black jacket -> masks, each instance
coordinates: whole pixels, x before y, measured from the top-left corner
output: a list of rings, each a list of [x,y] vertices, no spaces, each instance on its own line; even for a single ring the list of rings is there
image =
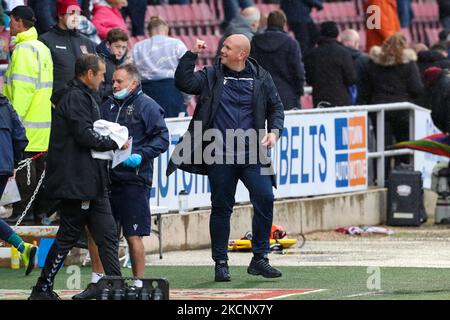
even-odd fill
[[[307,83],[313,87],[313,101],[315,108],[322,101],[327,102],[334,106],[348,106],[352,104],[351,98],[348,87],[357,83],[357,75],[351,54],[346,48],[334,39],[328,38],[321,38],[318,43],[317,47],[312,49],[305,55],[304,60]]]
[[[49,31],[57,22],[56,1],[52,0],[28,0],[28,6],[34,10],[36,18],[36,28],[39,34],[42,34]]]
[[[311,9],[316,8],[322,10],[323,6],[321,0],[281,0],[281,9],[286,13],[287,19],[289,23],[307,23],[312,22],[311,13]]]
[[[285,110],[289,110],[299,106],[299,98],[303,95],[304,77],[304,67],[302,61],[302,56],[298,42],[292,38],[286,33],[279,29],[267,29],[264,33],[256,35],[252,38],[251,56],[266,70],[270,73],[276,86]]]
[[[198,174],[207,175],[207,168],[205,163],[194,164],[194,154],[203,154],[203,133],[206,129],[211,128],[212,123],[220,102],[223,86],[223,67],[217,58],[215,65],[205,67],[202,71],[194,72],[196,61],[198,56],[188,50],[180,60],[175,75],[176,85],[178,89],[188,94],[198,95],[198,102],[188,130],[191,139],[188,141],[186,133],[177,145],[169,163],[166,174],[169,175],[178,168],[182,170]],[[283,106],[278,94],[274,83],[269,73],[257,64],[257,62],[250,57],[248,61],[253,69],[254,79],[253,99],[252,103],[254,124],[255,129],[266,129],[270,132],[273,132],[279,136],[283,128],[284,120]],[[191,164],[182,163],[177,165],[173,161],[173,155],[178,153],[183,144],[183,139],[192,146],[190,155],[191,159]],[[194,121],[198,121],[201,123],[203,132],[194,132]],[[276,185],[274,175],[272,175],[273,181],[273,185]],[[195,137],[194,134],[198,134],[202,136]],[[258,137],[259,141],[263,137]]]
[[[438,0],[439,12],[439,18],[442,19],[446,17],[450,16],[450,1],[446,0]]]
[[[96,54],[96,44],[83,35],[76,31],[60,29],[56,24],[52,29],[39,37],[40,42],[41,41],[50,49],[53,61],[54,75],[52,102],[55,104],[61,94],[59,91],[64,88],[68,81],[72,80],[75,76],[75,62],[82,54],[89,53]]]
[[[142,155],[142,160],[141,165],[137,168],[132,168],[124,166],[120,164],[110,171],[111,181],[114,183],[133,184],[151,187],[153,175],[153,159],[158,157],[162,153],[166,151],[169,145],[169,135],[164,118],[164,111],[154,100],[143,93],[140,86],[132,95],[123,101],[119,101],[111,97],[103,103],[101,109],[103,118],[108,121],[115,122],[127,127],[129,131],[129,136],[133,137],[132,153],[136,153]]]
[[[367,66],[367,70],[361,83],[360,91],[358,97],[359,104],[374,104],[383,103],[406,102],[414,102],[423,94],[423,85],[419,71],[415,60],[417,59],[414,51],[410,49],[404,50],[401,64],[397,64],[394,60],[385,62],[381,60],[381,48],[376,46],[370,50],[370,61]]]
[[[22,161],[23,152],[28,143],[28,139],[26,138],[25,129],[20,121],[16,112],[6,97],[0,94],[0,169],[0,176],[12,176],[13,174],[14,168],[21,159]]]
[[[98,100],[89,88],[79,80],[73,79],[66,87],[61,94],[61,98],[57,103],[52,115],[52,123],[47,163],[47,171],[45,179],[46,190],[50,199],[64,199],[91,200],[102,197],[107,186],[107,161],[95,159],[91,156],[91,149],[102,151],[114,150],[118,147],[116,143],[108,137],[102,136],[93,130],[93,123],[101,118]]]
[[[449,60],[443,55],[438,51],[430,50],[428,51],[422,51],[417,54],[418,59],[417,60],[417,64],[419,68],[422,79],[423,81],[424,79],[424,73],[426,69],[433,66],[438,67],[444,69],[450,69],[450,60]]]
[[[440,130],[445,133],[450,133],[450,70],[443,70],[437,79],[434,83],[428,86],[426,94],[427,100],[426,106],[432,111],[431,116],[434,124]]]
[[[106,41],[102,41],[96,48],[96,53],[104,59],[106,63],[106,67],[105,80],[100,89],[100,93],[104,100],[105,100],[112,95],[112,79],[116,66],[120,65],[125,61],[127,54],[125,53],[122,59],[118,60],[116,57],[106,45]]]

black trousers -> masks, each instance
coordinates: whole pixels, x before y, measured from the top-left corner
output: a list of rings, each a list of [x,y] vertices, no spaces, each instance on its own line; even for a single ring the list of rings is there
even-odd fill
[[[132,27],[132,36],[142,36],[146,34],[144,29],[145,23],[145,17],[147,6],[147,2],[142,0],[128,0],[128,6],[123,8],[122,9],[122,14],[125,20],[128,15],[131,19]]]
[[[113,276],[121,276],[120,265],[118,257],[118,244],[119,240],[117,227],[110,206],[109,198],[105,193],[105,196],[99,199],[90,201],[89,209],[83,209],[81,200],[63,200],[61,204],[60,215],[60,226],[55,241],[51,247],[45,262],[45,265],[38,280],[37,286],[43,290],[53,289],[54,279],[64,260],[70,250],[74,247],[86,225],[87,225],[92,236],[98,248],[101,261],[103,265],[106,275]]]

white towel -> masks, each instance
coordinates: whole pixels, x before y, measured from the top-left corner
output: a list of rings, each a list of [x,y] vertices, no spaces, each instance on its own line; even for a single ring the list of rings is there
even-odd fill
[[[104,120],[98,120],[94,122],[94,130],[98,133],[103,136],[108,136],[121,148],[128,140],[128,129],[124,126],[122,126],[117,123],[111,122]],[[91,154],[93,158],[105,160],[112,160],[114,153],[111,149],[111,151],[102,152],[96,151],[91,149]]]

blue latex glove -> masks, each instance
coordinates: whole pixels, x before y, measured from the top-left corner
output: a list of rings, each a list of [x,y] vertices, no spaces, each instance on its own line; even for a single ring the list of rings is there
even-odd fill
[[[135,168],[140,165],[142,160],[142,156],[138,154],[132,154],[124,161],[122,162],[123,166],[132,167],[130,168]]]

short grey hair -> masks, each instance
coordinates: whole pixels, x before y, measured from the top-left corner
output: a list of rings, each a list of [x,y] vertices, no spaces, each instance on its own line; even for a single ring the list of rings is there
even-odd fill
[[[127,63],[117,66],[115,70],[125,70],[132,80],[136,80],[139,82],[141,81],[141,77],[137,67],[135,64],[131,63]]]

